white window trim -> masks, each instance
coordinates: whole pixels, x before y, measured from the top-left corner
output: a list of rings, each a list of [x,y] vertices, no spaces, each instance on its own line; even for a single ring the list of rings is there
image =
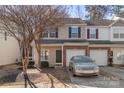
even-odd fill
[[[96,40],[96,30],[98,28],[89,28],[90,33],[89,34],[89,39],[91,39]],[[93,38],[90,36],[92,31],[94,31],[95,31],[94,33],[95,35],[95,37]]]
[[[113,33],[113,38],[115,39],[119,39],[120,38],[120,34],[118,33]],[[114,34],[118,34],[119,37],[117,38],[114,37]]]
[[[48,61],[49,59],[49,49],[41,49],[41,61]],[[48,51],[48,59],[47,60],[43,59],[42,58],[42,50],[47,51]]]
[[[124,38],[120,38],[120,34],[124,34],[124,33],[120,32],[124,30],[124,27],[115,27],[111,30],[113,31],[112,35],[113,39],[118,40],[123,40]],[[119,34],[119,38],[114,38],[114,34],[116,33]]]
[[[74,28],[78,29],[80,26],[70,26],[72,30]],[[79,39],[79,37],[77,36],[77,37],[72,37],[72,33],[71,33],[71,38],[70,39]],[[79,33],[77,33],[78,35]],[[72,32],[72,31],[71,32]],[[81,37],[80,38],[81,38]]]
[[[43,39],[56,39],[56,35],[55,37],[50,37],[50,32],[55,32],[56,34],[56,31],[45,31],[48,32],[48,37],[43,37]],[[43,33],[44,33],[44,32],[43,31]]]

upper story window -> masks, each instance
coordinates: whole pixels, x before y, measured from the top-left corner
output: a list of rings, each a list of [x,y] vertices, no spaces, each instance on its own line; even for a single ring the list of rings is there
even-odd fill
[[[48,38],[49,34],[48,36],[48,31],[46,31],[42,32],[43,39],[44,38]]]
[[[81,37],[81,33],[80,35],[81,31],[80,27],[74,26],[71,27],[69,27],[69,38],[80,38]]]
[[[120,38],[124,38],[124,33],[121,33],[120,36]]]
[[[119,38],[119,33],[114,33],[113,36],[113,38]]]
[[[57,28],[55,29],[51,29],[53,28],[49,29],[45,30],[47,31],[42,32],[43,39],[44,38],[57,38],[58,36],[58,32]]]
[[[124,28],[113,28],[113,38],[118,39],[124,39],[124,31],[123,33],[124,29]]]
[[[122,38],[124,39],[124,33],[113,33],[113,38],[117,39]]]
[[[96,39],[96,29],[90,29],[90,33],[89,37],[91,38]]]
[[[50,34],[51,39],[52,38],[56,38],[56,31],[51,31]]]
[[[98,39],[98,29],[94,28],[89,28],[91,29],[87,29],[87,38],[90,39]]]

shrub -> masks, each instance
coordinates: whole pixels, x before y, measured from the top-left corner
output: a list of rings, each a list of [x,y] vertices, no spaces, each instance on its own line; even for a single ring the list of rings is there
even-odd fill
[[[49,67],[49,62],[47,61],[41,61],[41,67],[45,67],[45,68]]]
[[[35,62],[30,60],[28,66],[29,68],[33,68],[35,63]]]

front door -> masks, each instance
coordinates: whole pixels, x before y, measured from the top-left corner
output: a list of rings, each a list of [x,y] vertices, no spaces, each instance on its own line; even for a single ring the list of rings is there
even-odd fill
[[[62,50],[56,50],[56,63],[62,63]]]

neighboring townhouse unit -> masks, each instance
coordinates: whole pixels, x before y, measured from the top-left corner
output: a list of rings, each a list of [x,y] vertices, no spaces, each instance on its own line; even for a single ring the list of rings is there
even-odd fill
[[[19,53],[20,55],[19,50],[19,49],[17,41],[16,42],[15,38],[8,36],[6,32],[2,32],[1,34],[0,32],[0,67],[2,65],[6,65],[11,64],[16,62],[18,58],[19,59],[20,58]]]
[[[41,49],[42,47],[41,54],[41,61],[48,61],[51,67],[52,66],[59,65],[63,66],[67,66],[69,65],[69,61],[72,56],[79,55],[85,55],[89,56],[94,59],[96,63],[100,66],[103,66],[112,64],[116,65],[120,65],[124,64],[124,27],[124,22],[123,20],[113,21],[109,20],[93,21],[88,21],[82,20],[78,18],[66,18],[63,20],[65,23],[65,24],[61,26],[56,28],[56,27],[49,28],[48,30],[43,32],[42,34],[44,38],[42,39],[41,40]],[[38,59],[37,58],[35,48],[34,51],[34,60]]]

